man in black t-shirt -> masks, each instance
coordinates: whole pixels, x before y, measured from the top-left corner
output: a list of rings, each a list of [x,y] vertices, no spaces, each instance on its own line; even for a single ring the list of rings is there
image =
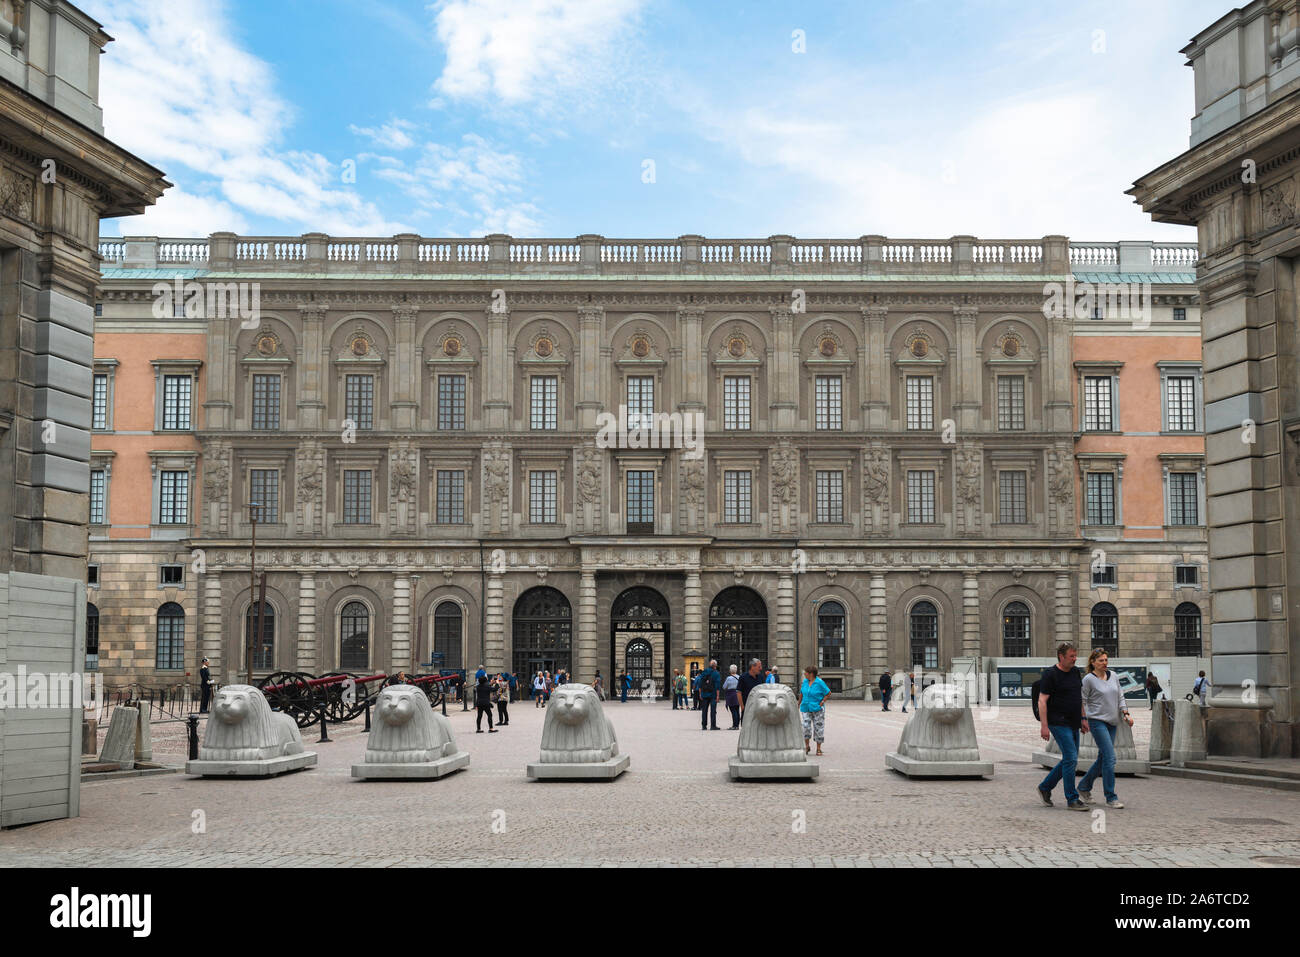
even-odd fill
[[[755,687],[763,683],[765,679],[761,659],[753,658],[750,662],[748,671],[740,677],[738,689],[740,696],[740,704],[742,719],[745,705],[750,691]]]
[[[1089,807],[1080,800],[1076,786],[1075,779],[1081,729],[1088,732],[1087,721],[1083,718],[1082,673],[1075,665],[1078,653],[1074,643],[1064,642],[1057,647],[1057,664],[1044,671],[1039,683],[1039,698],[1040,732],[1043,740],[1056,739],[1062,758],[1038,786],[1038,792],[1043,803],[1052,806],[1051,793],[1058,781],[1063,781],[1068,808],[1087,811]]]

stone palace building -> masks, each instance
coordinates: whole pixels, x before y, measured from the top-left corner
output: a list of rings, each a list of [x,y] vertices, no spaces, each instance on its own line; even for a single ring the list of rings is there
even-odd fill
[[[716,656],[722,669],[756,655],[788,677],[810,662],[847,692],[908,664],[944,670],[958,656],[1046,656],[1060,639],[1106,642],[1121,656],[1203,654],[1201,620],[1208,612],[1195,246],[1145,243],[1071,243],[1061,235],[1026,241],[853,239],[619,240],[587,235],[565,240],[298,237],[253,239],[219,232],[206,239],[106,240],[96,340],[90,567],[96,662],[113,681],[184,682],[205,654],[223,682],[243,673],[250,618],[251,503],[258,502],[256,568],[265,574],[265,613],[253,644],[253,673],[393,670],[435,661],[443,666],[567,670],[579,681],[626,672],[658,686],[687,661]],[[1145,288],[1144,318],[1085,290]]]

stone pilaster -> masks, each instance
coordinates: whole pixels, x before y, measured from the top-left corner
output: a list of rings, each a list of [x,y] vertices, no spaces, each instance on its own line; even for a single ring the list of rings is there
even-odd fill
[[[967,573],[963,580],[963,610],[962,655],[968,657],[980,656],[981,650],[980,602],[977,574]]]
[[[574,366],[575,370],[575,391],[578,429],[585,431],[595,431],[597,427],[597,416],[604,406],[601,398],[604,367],[602,352],[605,312],[602,306],[585,305],[578,307],[579,323],[579,334]]]
[[[511,392],[513,382],[508,344],[509,311],[504,305],[494,306],[499,300],[494,299],[486,313],[487,334],[483,368],[482,393],[485,424],[488,430],[505,430],[510,428]]]
[[[791,573],[780,574],[778,579],[777,604],[776,642],[772,665],[778,667],[785,675],[792,676],[786,680],[795,680],[796,661],[795,650],[795,618],[794,579]]]
[[[416,413],[418,405],[418,391],[422,378],[416,365],[415,330],[417,311],[415,304],[399,303],[392,306],[395,330],[391,390],[392,394],[391,409],[392,426],[395,430],[408,431],[416,428]]]
[[[579,594],[576,676],[576,680],[583,683],[590,683],[594,678],[598,663],[597,612],[597,597],[595,571],[584,568],[581,574]]]
[[[957,353],[955,357],[956,383],[953,400],[954,413],[959,430],[964,434],[970,434],[980,429],[981,401],[980,364],[977,352],[977,339],[976,320],[979,310],[970,304],[953,307],[957,326]]]
[[[202,573],[202,584],[203,592],[200,625],[201,657],[208,657],[210,661],[210,669],[220,683],[229,683],[234,677],[233,672],[222,672],[222,666],[225,661],[223,637],[223,627],[224,611],[222,596],[221,572],[213,570],[207,570]],[[233,667],[238,668],[238,662],[234,662]],[[225,673],[225,679],[220,678]]]
[[[320,671],[318,664],[316,596],[316,584],[314,572],[304,571],[299,574],[298,597],[296,665],[297,670],[311,672]]]
[[[702,323],[705,309],[700,306],[682,306],[677,309],[678,327],[681,345],[683,377],[680,407],[683,411],[701,410],[705,407],[708,382],[708,358],[706,344],[703,338]]]
[[[770,308],[773,326],[773,341],[768,382],[770,393],[771,422],[773,430],[786,431],[795,429],[798,410],[798,397],[797,390],[799,375],[794,353],[794,316],[789,306]]]
[[[865,354],[860,362],[864,378],[862,391],[866,428],[872,430],[879,430],[887,427],[888,406],[889,360],[885,332],[885,324],[888,308],[884,306],[867,306],[862,309],[866,348]]]
[[[886,585],[884,575],[871,575],[869,590],[868,681],[874,684],[885,670],[891,670],[892,666],[888,659],[888,620],[886,600]]]
[[[485,627],[484,631],[485,665],[488,670],[500,670],[506,668],[504,597],[504,579],[503,574],[489,571],[487,578],[487,590],[485,606]]]
[[[1056,575],[1055,586],[1055,628],[1056,644],[1065,641],[1074,640],[1074,604],[1071,596],[1070,577],[1068,573],[1061,572]],[[1031,655],[1055,655],[1054,648],[1046,649],[1036,649],[1031,646]]]
[[[485,534],[504,534],[509,532],[511,527],[511,509],[513,481],[513,455],[511,447],[503,443],[485,443],[481,456],[482,470],[482,500],[485,512],[483,526]]]
[[[324,448],[314,441],[302,441],[296,450],[294,463],[296,493],[294,497],[294,509],[297,534],[309,538],[318,538],[324,535],[326,473],[326,454]]]
[[[704,629],[700,573],[696,571],[687,571],[685,576],[683,610],[684,634],[682,651],[699,650],[707,653],[704,637]]]
[[[382,668],[387,667],[391,670],[413,667],[411,615],[411,579],[408,574],[400,573],[394,577],[393,585],[394,591],[391,633],[391,659],[387,666],[380,662],[375,662],[376,667]]]
[[[302,330],[302,339],[298,355],[297,414],[299,428],[306,431],[323,430],[327,419],[325,399],[325,380],[330,368],[324,340],[323,324],[327,309],[323,303],[306,303],[298,306]]]

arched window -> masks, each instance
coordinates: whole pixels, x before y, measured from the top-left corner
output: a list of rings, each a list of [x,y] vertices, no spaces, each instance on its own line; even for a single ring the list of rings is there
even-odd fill
[[[1003,637],[1003,655],[1007,657],[1028,657],[1030,653],[1030,610],[1024,602],[1013,601],[1004,608],[1002,621]]]
[[[765,603],[757,593],[745,587],[735,586],[720,591],[711,604],[709,620],[709,658],[717,660],[719,671],[727,675],[730,664],[736,664],[739,673],[746,672],[750,658],[759,658],[768,667],[768,621]]]
[[[245,624],[245,647],[247,647],[248,636],[253,635],[252,652],[252,669],[259,671],[270,671],[274,669],[274,652],[275,612],[269,601],[262,603],[262,617],[260,634],[257,629],[258,602],[250,605]]]
[[[455,601],[443,601],[437,605],[434,614],[433,640],[434,662],[439,668],[458,669],[463,668],[462,637],[462,609]]]
[[[340,618],[340,653],[339,666],[343,671],[369,669],[370,651],[370,614],[368,608],[360,601],[350,601],[343,607]]]
[[[844,607],[838,601],[826,601],[819,606],[817,635],[818,647],[818,668],[846,668],[846,619]]]
[[[168,602],[159,608],[156,620],[156,669],[161,670],[184,670],[185,616],[183,608],[178,603]]]
[[[1092,645],[1094,650],[1098,648],[1106,649],[1110,657],[1118,657],[1118,616],[1117,611],[1113,605],[1107,602],[1101,602],[1093,606],[1091,614]]]
[[[87,603],[85,647],[85,669],[89,671],[97,670],[98,664],[99,636],[99,609],[92,603]]]
[[[1174,615],[1175,630],[1174,651],[1176,656],[1200,657],[1202,653],[1201,614],[1199,607],[1191,602],[1183,602],[1176,607]]]
[[[937,669],[939,664],[938,633],[938,613],[934,605],[928,601],[920,601],[913,606],[909,618],[911,665],[931,669]]]

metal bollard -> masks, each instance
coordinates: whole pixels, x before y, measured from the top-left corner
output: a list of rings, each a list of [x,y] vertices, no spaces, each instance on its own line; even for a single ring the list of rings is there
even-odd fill
[[[318,714],[321,727],[321,734],[318,743],[330,743],[331,741],[328,735],[325,708],[323,702],[319,708]]]
[[[363,730],[363,734],[371,731],[371,708],[370,701],[367,699],[365,707],[365,721]]]
[[[188,727],[188,756],[190,760],[198,760],[198,755],[199,744],[198,735],[198,717],[194,714],[190,714],[187,719]]]
[[[447,692],[444,690],[441,696],[441,706],[442,714],[445,718],[447,715],[447,709],[446,705],[447,701]]]

